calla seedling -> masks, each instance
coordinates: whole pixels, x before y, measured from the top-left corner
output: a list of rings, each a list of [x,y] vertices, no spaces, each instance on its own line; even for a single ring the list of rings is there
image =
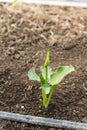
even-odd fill
[[[35,71],[35,68],[34,67],[29,70],[28,72],[28,76],[30,80],[32,80],[40,82],[41,86],[40,84],[40,87],[42,91],[42,95],[43,105],[46,109],[47,108],[49,104],[54,90],[57,86],[64,78],[64,77],[75,70],[73,66],[72,65],[66,66],[59,66],[54,72],[52,69],[49,65],[50,59],[50,52],[48,49],[47,54],[45,61],[44,66],[41,66],[40,69],[40,73],[41,71],[40,75],[37,75]]]

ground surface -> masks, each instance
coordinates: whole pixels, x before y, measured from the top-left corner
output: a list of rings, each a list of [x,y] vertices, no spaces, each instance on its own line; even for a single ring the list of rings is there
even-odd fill
[[[70,120],[74,121],[87,122],[87,91],[83,88],[87,88],[87,9],[83,9],[59,7],[40,6],[28,5],[23,7],[23,9],[14,10],[10,5],[0,3],[0,111],[5,111],[21,113],[31,115],[46,117],[50,117],[58,119],[63,119]],[[44,62],[46,54],[46,49],[50,47],[51,55],[51,60],[50,65],[54,70],[57,66],[62,65],[67,65],[72,64],[75,68],[77,70],[65,78],[65,79],[56,89],[54,93],[50,104],[47,110],[42,106],[40,84],[36,82],[29,81],[27,75],[28,70],[32,67],[35,66],[38,74],[39,72],[39,68]],[[40,126],[36,126],[8,121],[0,120],[0,130],[64,130],[62,129],[58,129]]]

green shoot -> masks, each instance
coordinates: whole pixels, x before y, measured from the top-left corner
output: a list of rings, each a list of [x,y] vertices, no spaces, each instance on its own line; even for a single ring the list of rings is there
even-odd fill
[[[29,70],[28,72],[28,76],[30,80],[35,80],[40,82],[40,87],[42,91],[42,97],[43,105],[46,109],[47,108],[50,102],[53,92],[56,87],[64,78],[64,77],[75,70],[73,66],[72,65],[66,66],[62,66],[58,67],[54,72],[52,69],[49,65],[50,59],[50,52],[48,49],[47,54],[44,65],[40,67],[40,75],[38,76],[35,71],[35,68],[34,67]]]
[[[23,6],[23,4],[22,0],[14,0],[13,5],[14,8],[18,8]]]
[[[17,1],[19,0],[14,0],[13,4],[14,8],[17,6]]]

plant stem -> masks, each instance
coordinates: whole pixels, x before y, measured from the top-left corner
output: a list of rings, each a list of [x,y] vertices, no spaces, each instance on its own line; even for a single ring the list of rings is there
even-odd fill
[[[47,97],[43,90],[42,91],[42,92],[43,104],[45,106],[47,101]]]
[[[45,108],[47,108],[51,99],[53,93],[54,87],[53,85],[50,91],[50,94],[49,95],[46,103]]]

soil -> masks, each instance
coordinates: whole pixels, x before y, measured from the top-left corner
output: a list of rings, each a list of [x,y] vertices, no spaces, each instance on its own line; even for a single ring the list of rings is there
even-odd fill
[[[19,113],[30,115],[45,117],[55,118],[56,119],[76,121],[83,122],[87,122],[87,62],[87,9],[79,8],[72,8],[51,6],[31,5],[23,5],[22,7],[18,6],[18,8],[14,8],[11,4],[4,3],[0,3],[0,111],[3,111]],[[67,65],[72,64],[75,68],[76,71],[67,76],[59,85],[54,92],[52,99],[48,108],[46,109],[42,106],[41,95],[40,85],[38,82],[30,81],[27,76],[28,70],[32,67],[36,68],[37,73],[39,73],[39,67],[44,64],[46,53],[47,48],[49,48],[51,52],[51,57],[50,66],[54,69],[61,65]],[[4,120],[0,120],[0,130],[66,130],[64,129],[47,127],[21,123]]]

